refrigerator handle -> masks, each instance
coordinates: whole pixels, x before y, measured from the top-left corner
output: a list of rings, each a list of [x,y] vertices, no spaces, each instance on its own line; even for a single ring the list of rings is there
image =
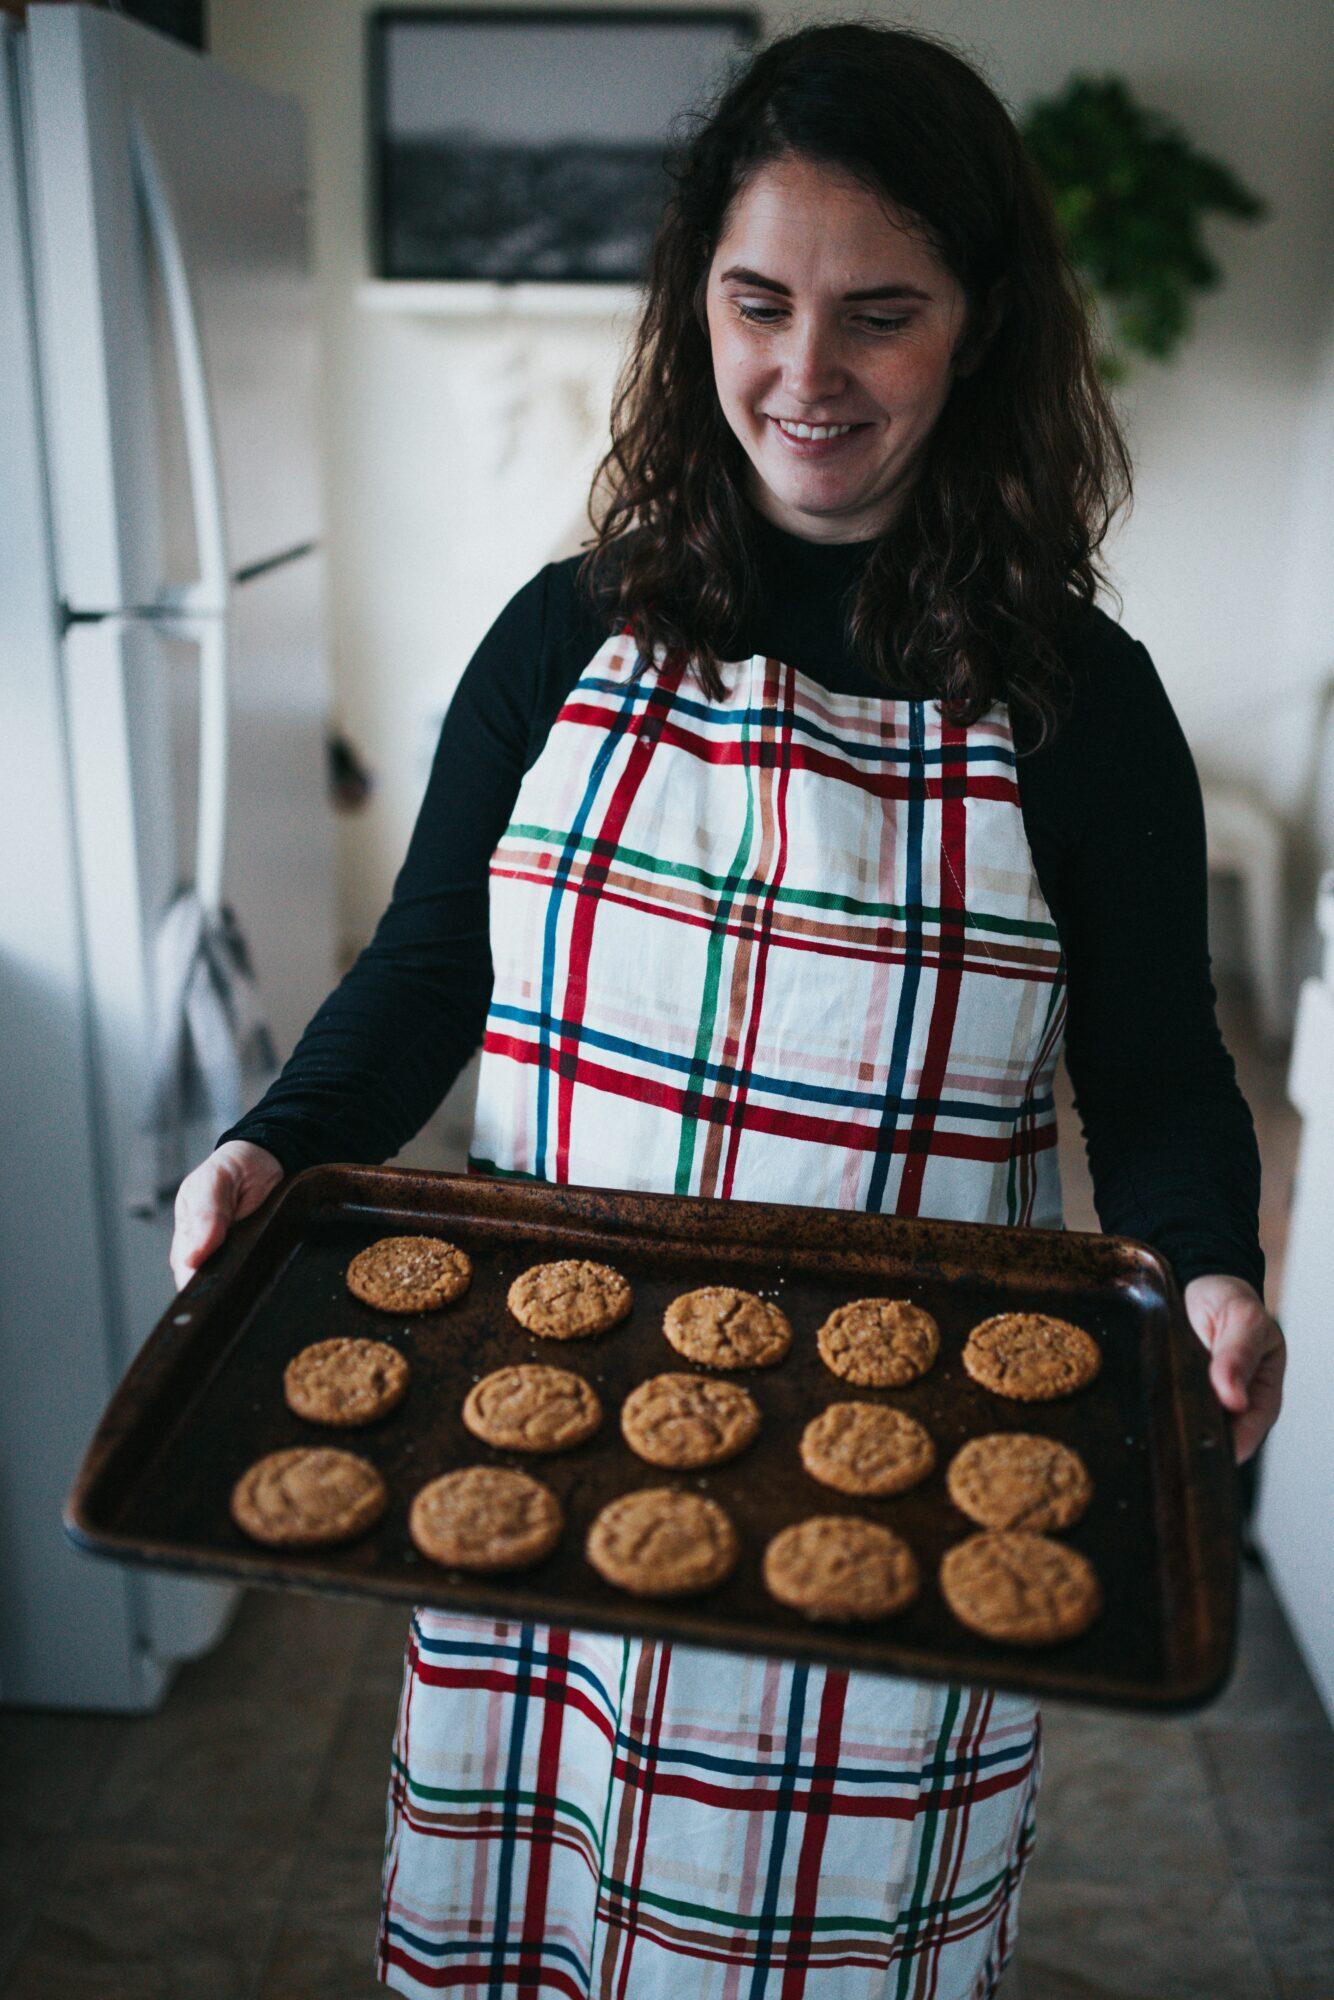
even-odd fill
[[[179,231],[166,182],[147,131],[138,115],[132,112],[129,123],[134,172],[150,236],[160,269],[178,375],[200,572],[195,582],[164,588],[154,609],[189,615],[196,612],[222,614],[227,610],[230,576],[215,430],[199,327]]]
[[[182,617],[172,614],[154,622],[156,632],[190,642],[198,649],[199,713],[196,838],[193,894],[208,919],[219,917],[223,909],[229,750],[229,682],[228,661],[230,618]]]
[[[207,918],[219,917],[223,904],[228,771],[228,649],[230,621],[224,617],[199,621],[200,718],[195,878],[195,891]]]

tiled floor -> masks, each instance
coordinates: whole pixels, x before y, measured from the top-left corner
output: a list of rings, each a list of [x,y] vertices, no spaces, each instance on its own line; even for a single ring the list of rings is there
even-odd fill
[[[181,1672],[161,1712],[141,1719],[0,1710],[0,1990],[8,2000],[365,2000],[382,1991],[371,1976],[388,1760],[407,1619],[403,1610],[315,1596],[249,1592],[223,1645]],[[1334,2000],[1334,1737],[1260,1568],[1245,1565],[1240,1664],[1224,1696],[1198,1715],[1162,1721],[1046,1703],[1046,1762],[1036,1852],[1022,1891],[1017,1962],[1003,1987],[1011,2000]],[[1223,1018],[1257,1119],[1266,1166],[1264,1226],[1272,1269],[1278,1264],[1295,1124],[1282,1099],[1283,1062],[1261,1059],[1248,1042],[1244,1016],[1230,1008]],[[1062,1161],[1070,1226],[1094,1227],[1074,1123],[1066,1114]]]

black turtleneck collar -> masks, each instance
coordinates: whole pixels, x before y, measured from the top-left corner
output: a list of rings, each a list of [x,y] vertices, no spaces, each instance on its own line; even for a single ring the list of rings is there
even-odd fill
[[[847,646],[846,625],[856,579],[875,544],[875,538],[841,542],[816,542],[775,525],[751,505],[749,510],[757,568],[757,601],[738,648],[743,654],[763,653],[798,668],[835,690],[862,693],[886,693],[853,662]]]
[[[868,557],[877,538],[843,541],[817,541],[780,527],[750,504],[749,516],[759,557],[768,569],[796,569],[806,576],[844,579],[856,573]]]

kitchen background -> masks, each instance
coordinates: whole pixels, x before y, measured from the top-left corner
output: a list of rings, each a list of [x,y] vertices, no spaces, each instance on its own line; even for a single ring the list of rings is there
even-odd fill
[[[1290,0],[1260,10],[1240,0],[1175,0],[1161,7],[1081,1],[1053,12],[1038,0],[955,0],[955,4],[866,9],[868,18],[902,19],[955,38],[979,60],[1014,110],[1058,89],[1074,71],[1115,71],[1272,204],[1261,227],[1212,223],[1208,236],[1225,269],[1224,285],[1199,299],[1196,330],[1169,367],[1142,366],[1119,393],[1137,469],[1137,505],[1109,548],[1130,628],[1156,659],[1201,765],[1239,781],[1291,822],[1301,864],[1291,917],[1301,970],[1311,964],[1314,869],[1334,864],[1334,730],[1319,728],[1331,678],[1334,619],[1334,225],[1329,192],[1329,80],[1334,43],[1327,9]],[[308,109],[328,488],[331,652],[340,717],[380,780],[363,816],[345,823],[340,872],[344,934],[358,944],[374,924],[410,830],[440,712],[471,651],[505,600],[544,561],[575,550],[584,531],[583,500],[600,449],[619,343],[615,320],[456,318],[368,286],[363,8],[356,0],[211,0],[211,50],[254,81],[294,93]],[[780,33],[808,16],[803,8],[764,9],[765,33]]]
[[[1136,466],[1137,505],[1107,546],[1129,627],[1157,661],[1216,806],[1213,921],[1224,1025],[1261,1133],[1271,1305],[1280,1298],[1298,1180],[1314,1218],[1317,1184],[1334,1200],[1330,1043],[1290,1050],[1299,985],[1322,964],[1315,884],[1334,860],[1334,266],[1327,136],[1334,21],[1319,5],[1180,0],[1161,6],[961,2],[864,12],[941,31],[976,57],[1016,111],[1078,72],[1118,72],[1269,203],[1260,227],[1211,227],[1225,282],[1197,301],[1195,331],[1169,366],[1139,365],[1117,392]],[[370,275],[365,123],[365,8],[352,0],[210,0],[206,36],[212,57],[304,107],[311,180],[311,256],[320,351],[316,419],[324,476],[325,617],[335,721],[372,780],[363,802],[335,816],[338,947],[346,960],[372,931],[408,837],[443,709],[474,646],[510,594],[545,561],[575,551],[633,295],[626,292],[569,310],[460,309],[444,288],[378,282]],[[8,1996],[367,1995],[385,1787],[404,1618],[366,1606],[249,1592],[219,1646],[181,1668],[157,1712],[136,1717],[18,1705],[0,1712],[0,1963]],[[1177,1994],[1328,2000],[1334,1989],[1330,1730],[1316,1682],[1334,1672],[1308,1548],[1284,1589],[1246,1565],[1242,1657],[1228,1694],[1199,1716],[1160,1724],[1051,1705],[1047,1790],[1008,2000],[1159,2000]],[[1257,827],[1275,837],[1280,871],[1261,890],[1281,948],[1257,964],[1238,861],[1255,862]],[[1316,1467],[1291,1489],[1308,1510],[1329,1502],[1329,1363],[1305,1381]],[[408,1156],[453,1165],[467,1113],[467,1078]],[[1072,1225],[1095,1227],[1086,1179],[1066,1102],[1062,1162]],[[1308,1220],[1300,1299],[1313,1341],[1328,1271]],[[798,7],[763,12],[766,35],[816,15]]]

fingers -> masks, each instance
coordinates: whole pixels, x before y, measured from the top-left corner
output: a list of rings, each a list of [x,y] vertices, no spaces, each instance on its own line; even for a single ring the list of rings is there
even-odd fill
[[[179,1291],[225,1239],[227,1223],[218,1213],[212,1215],[182,1229],[177,1230],[170,1253],[171,1270]]]
[[[1264,1355],[1250,1383],[1247,1410],[1233,1422],[1234,1450],[1238,1464],[1251,1457],[1278,1418],[1282,1402],[1282,1383],[1286,1362],[1286,1350],[1279,1335],[1279,1344]]]
[[[1276,1323],[1258,1302],[1253,1308],[1230,1312],[1223,1317],[1213,1340],[1210,1375],[1216,1390],[1227,1407],[1237,1410],[1244,1408],[1250,1383],[1266,1354],[1281,1346],[1282,1338]]]
[[[1237,1464],[1242,1464],[1253,1456],[1272,1424],[1273,1417],[1253,1407],[1234,1422],[1233,1429],[1234,1456]]]
[[[257,1209],[282,1177],[283,1169],[277,1159],[265,1149],[245,1142],[235,1142],[245,1144],[245,1154],[237,1161],[240,1171],[240,1184],[232,1220],[241,1220]]]
[[[270,1151],[245,1140],[227,1141],[180,1183],[175,1204],[175,1225],[169,1260],[178,1291],[186,1284],[200,1266],[220,1247],[233,1223],[256,1210],[284,1175],[282,1165]]]
[[[1248,1337],[1255,1337],[1269,1322],[1262,1300],[1250,1285],[1225,1273],[1201,1276],[1187,1283],[1184,1296],[1187,1314],[1193,1329],[1210,1354],[1209,1379],[1223,1406],[1235,1415],[1245,1410],[1247,1403],[1246,1387],[1262,1347],[1262,1339],[1253,1356],[1244,1355],[1241,1350]]]
[[[1247,1409],[1248,1394],[1246,1385],[1232,1359],[1216,1353],[1210,1367],[1210,1381],[1224,1407],[1236,1415]]]
[[[1234,1453],[1239,1464],[1251,1457],[1278,1416],[1281,1405],[1281,1385],[1286,1359],[1282,1333],[1274,1319],[1262,1310],[1225,1323],[1216,1336],[1210,1366],[1210,1380],[1225,1408],[1233,1415]]]
[[[212,1156],[182,1182],[176,1197],[174,1234],[170,1252],[170,1265],[179,1290],[201,1265],[222,1243],[235,1213],[237,1194],[235,1181],[224,1165]]]

